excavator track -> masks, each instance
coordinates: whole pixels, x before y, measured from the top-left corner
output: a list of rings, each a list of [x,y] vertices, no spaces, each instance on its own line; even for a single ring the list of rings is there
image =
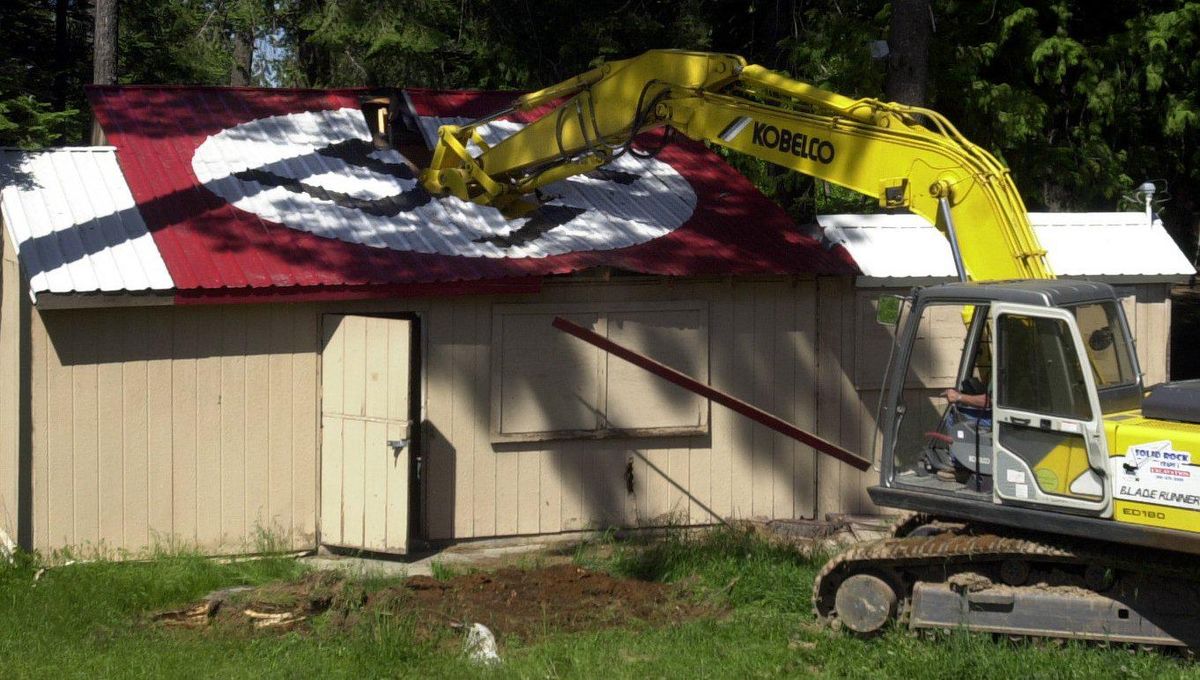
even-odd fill
[[[1063,638],[1200,649],[1200,625],[1194,614],[1200,607],[1200,568],[1182,555],[1093,541],[1066,541],[1056,537],[1017,533],[1002,528],[932,520],[918,527],[909,521],[905,529],[913,533],[851,547],[828,561],[814,582],[813,607],[819,617],[859,634],[874,634],[894,619],[915,629],[964,629],[1016,636]]]

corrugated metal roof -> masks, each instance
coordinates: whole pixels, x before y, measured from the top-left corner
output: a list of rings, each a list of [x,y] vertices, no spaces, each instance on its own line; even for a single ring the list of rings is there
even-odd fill
[[[425,194],[399,152],[374,150],[358,104],[359,92],[169,87],[102,87],[89,90],[92,106],[116,152],[129,185],[179,291],[229,294],[229,289],[272,290],[300,287],[336,288],[469,281],[521,280],[600,266],[650,274],[685,275],[786,274],[852,274],[857,271],[845,250],[823,248],[739,174],[698,143],[670,145],[653,161],[624,157],[605,172],[548,186],[543,207],[522,221],[507,221],[494,209]],[[407,97],[426,132],[447,119],[469,118],[499,107],[511,94],[413,90]],[[521,117],[493,123],[486,133],[497,138],[520,126]]]
[[[1192,275],[1196,271],[1157,219],[1152,224],[1142,212],[1096,212],[1092,213],[1030,213],[1030,219],[1039,240],[1048,253],[1049,264],[1057,276],[1108,279],[1176,280]],[[858,264],[864,276],[873,279],[952,279],[956,274],[948,242],[931,224],[916,215],[821,215],[816,218],[828,241],[843,245]]]
[[[114,150],[108,146],[30,151],[0,148],[0,207],[9,236],[15,245],[35,299],[39,293],[83,293],[158,290],[168,290],[174,287],[165,263],[150,234],[118,166]]]
[[[1143,212],[1124,213],[1031,213],[1031,219],[1042,246],[1048,250],[1051,267],[1059,276],[1110,276],[1178,278],[1194,275],[1196,270],[1157,218],[1149,221]]]

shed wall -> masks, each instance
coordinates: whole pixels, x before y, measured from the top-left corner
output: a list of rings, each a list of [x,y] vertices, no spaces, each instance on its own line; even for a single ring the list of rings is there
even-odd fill
[[[561,532],[614,524],[709,523],[725,517],[801,518],[872,510],[864,490],[875,474],[857,472],[717,406],[712,408],[707,435],[492,443],[490,405],[495,308],[517,304],[566,305],[704,300],[708,310],[709,376],[713,384],[854,450],[870,450],[878,387],[855,383],[855,362],[877,349],[867,342],[877,290],[857,291],[848,277],[813,280],[650,282],[577,282],[547,285],[539,295],[448,298],[436,300],[36,311],[30,315],[29,357],[32,547],[91,546],[132,550],[172,540],[218,553],[252,550],[262,529],[285,538],[286,546],[309,549],[316,541],[321,319],[324,313],[415,313],[421,322],[423,442],[427,458],[423,514],[427,539],[442,540]],[[1148,382],[1166,374],[1165,335],[1169,311],[1164,286],[1138,286],[1134,327],[1151,340],[1139,342]],[[0,437],[0,491],[13,494],[11,446],[7,433]],[[0,371],[13,360],[0,351]]]
[[[0,238],[0,545],[19,540],[20,533],[18,500],[21,496],[20,468],[22,433],[27,424],[23,418],[22,395],[23,376],[21,358],[23,346],[21,340],[23,315],[27,315],[28,303],[15,251],[5,232]]]
[[[314,531],[317,410],[316,317],[309,311],[283,306],[254,306],[147,308],[45,311],[32,317],[31,373],[33,525],[34,547],[45,550],[65,545],[133,550],[168,541],[233,551],[254,549],[259,529],[270,529],[296,546],[311,545]]]
[[[1170,380],[1170,358],[1169,354],[1171,314],[1170,284],[1140,284],[1116,287],[1122,298],[1128,319],[1137,344],[1137,352],[1145,386],[1149,386]]]

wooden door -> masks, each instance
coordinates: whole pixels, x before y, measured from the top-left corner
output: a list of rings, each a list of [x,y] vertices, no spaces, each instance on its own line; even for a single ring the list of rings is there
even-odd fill
[[[410,468],[410,381],[411,320],[345,315],[325,315],[323,320],[322,379],[321,498],[320,539],[326,545],[402,554],[406,552],[409,520]]]

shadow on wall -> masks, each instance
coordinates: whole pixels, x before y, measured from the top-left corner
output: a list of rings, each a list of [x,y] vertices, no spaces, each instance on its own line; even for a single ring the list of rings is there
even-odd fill
[[[494,391],[488,389],[488,371],[504,349],[492,345],[494,318],[488,305],[465,300],[455,304],[454,319],[443,332],[463,344],[432,349],[446,356],[431,360],[431,383],[466,374],[465,383],[484,385],[470,390],[465,405],[454,407],[452,431],[459,437],[476,433],[475,461],[458,461],[459,483],[486,489],[475,501],[488,504],[482,512],[466,503],[458,511],[475,515],[433,521],[434,537],[522,534],[612,526],[661,525],[681,520],[695,524],[716,523],[728,516],[813,517],[817,510],[817,466],[832,476],[831,496],[824,502],[852,512],[865,510],[859,472],[830,469],[809,448],[716,406],[710,407],[709,429],[703,435],[555,439],[547,437],[525,442],[480,442],[478,437],[491,431]],[[566,296],[563,308],[585,299],[595,306],[638,300],[645,303],[709,300],[711,332],[706,340],[711,367],[705,382],[858,451],[870,445],[870,437],[861,437],[862,423],[852,416],[861,406],[848,366],[843,366],[838,336],[854,338],[851,310],[830,321],[826,370],[817,375],[817,284],[812,281],[790,285],[779,280],[760,283],[687,283],[631,289],[632,284],[600,284],[585,297]],[[556,414],[583,412],[592,423],[605,417],[588,391],[573,393],[579,385],[596,385],[596,362],[572,360],[553,363],[553,390],[525,375],[521,391],[529,422],[551,422]],[[689,374],[704,376],[689,344],[660,334],[651,356]],[[654,379],[642,386],[652,395],[644,401],[686,406],[692,395],[664,381]],[[542,342],[529,337],[521,351],[530,353],[530,363],[548,359]],[[678,327],[677,319],[650,317],[645,333]],[[433,472],[431,495],[457,482]],[[846,303],[845,297],[829,293],[830,308]],[[590,351],[586,345],[567,337],[574,352]],[[546,334],[560,333],[548,325],[554,314],[545,315]],[[848,280],[835,284],[834,291],[850,290]],[[472,420],[460,427],[460,412]],[[440,453],[432,446],[432,467]],[[467,347],[474,342],[487,342],[485,347]],[[826,420],[816,418],[819,405]],[[622,342],[637,347],[628,335]]]
[[[218,357],[239,357],[288,354],[312,354],[318,350],[319,338],[315,331],[317,310],[301,312],[293,305],[227,305],[139,307],[99,309],[47,310],[39,313],[53,352],[63,366],[166,360],[188,360]]]
[[[1170,380],[1200,379],[1200,352],[1196,352],[1196,343],[1200,335],[1200,296],[1188,295],[1174,296],[1171,303]]]
[[[428,540],[430,536],[429,517],[436,515],[434,505],[457,508],[457,485],[442,486],[436,489],[430,489],[430,480],[436,478],[457,479],[460,454],[451,441],[432,421],[424,420],[412,427],[410,433],[412,440],[408,449],[410,457],[410,480],[408,504],[409,512],[409,533],[410,547],[413,540]],[[436,449],[436,457],[430,454]]]
[[[477,526],[482,535],[528,534],[609,525],[666,524],[665,516],[681,509],[691,523],[717,522],[728,513],[712,502],[717,474],[729,475],[728,469],[699,473],[691,465],[712,465],[704,457],[717,447],[734,451],[732,464],[759,483],[759,509],[748,495],[730,500],[740,515],[812,516],[816,477],[811,450],[735,415],[725,417],[721,443],[712,442],[712,434],[693,437],[651,437],[496,444],[480,439],[467,447],[487,456],[462,461],[462,447],[450,443],[462,432],[487,434],[491,424],[490,362],[500,351],[490,349],[493,304],[521,299],[467,298],[438,301],[436,309],[455,320],[429,328],[431,350],[444,356],[425,360],[430,380],[470,384],[465,407],[434,429],[426,443],[426,513],[434,540],[457,534],[450,507],[466,513],[494,515]],[[52,354],[65,366],[113,365],[151,361],[172,361],[176,392],[197,374],[187,360],[215,360],[221,367],[200,368],[212,381],[246,374],[237,362],[319,352],[318,311],[334,311],[331,305],[315,306],[276,304],[61,310],[42,312]],[[810,282],[795,290],[783,284],[693,284],[653,287],[656,299],[693,300],[714,296],[711,309],[720,308],[722,330],[710,329],[710,383],[796,423],[815,423],[816,392],[816,285]],[[496,465],[495,486],[473,500],[493,505],[477,512],[459,493],[465,474],[473,495],[483,482],[470,478],[469,466]],[[663,345],[672,334],[653,333],[662,350],[651,354],[694,376],[702,373],[700,365],[670,357],[689,357],[690,347]],[[496,501],[540,485],[526,479],[532,473],[542,481],[557,478],[563,497]],[[691,395],[659,379],[647,383],[655,401],[674,407],[687,406]],[[580,385],[590,378],[582,362],[566,362],[555,379],[562,385]],[[529,406],[546,414],[557,410],[564,393],[535,391]],[[842,412],[859,398],[853,389],[838,389],[821,409]],[[600,302],[626,301],[627,289],[616,283],[599,288]],[[522,506],[521,517],[496,517],[497,508]],[[856,450],[861,444],[834,431],[824,434]],[[206,399],[219,398],[219,384],[204,384]],[[839,365],[834,368],[841,382],[851,383],[850,372]],[[667,331],[678,325],[676,318],[659,319]],[[337,311],[352,313],[361,308],[349,303]],[[436,504],[450,520],[436,520]],[[97,380],[95,372],[84,372],[87,380]],[[842,432],[857,433],[857,423]],[[710,427],[718,419],[710,409]]]
[[[662,525],[679,509],[690,524],[718,522],[733,508],[739,516],[812,517],[816,506],[817,464],[812,450],[731,413],[718,418],[711,406],[709,435],[691,436],[588,439],[493,444],[486,438],[491,426],[491,362],[500,350],[491,347],[492,305],[523,300],[488,297],[438,301],[426,319],[431,353],[424,364],[429,381],[466,386],[447,419],[432,426],[422,449],[426,456],[424,508],[430,538],[543,533],[603,526]],[[861,425],[843,414],[858,413],[860,396],[853,388],[853,367],[843,365],[838,336],[854,338],[852,310],[826,331],[828,366],[817,373],[817,284],[808,281],[795,288],[773,283],[649,285],[651,302],[710,299],[710,384],[858,451]],[[274,304],[47,311],[41,314],[53,352],[66,367],[167,360],[177,363],[174,390],[185,389],[196,374],[186,360],[216,360],[220,367],[200,368],[210,380],[250,380],[238,361],[291,361],[287,356],[319,352],[318,311],[335,311],[330,305],[313,306]],[[851,495],[826,500],[859,512],[861,479],[848,468],[845,482],[830,493]],[[653,354],[687,373],[699,374],[700,366],[669,357],[689,357],[690,347],[667,344]],[[674,407],[688,402],[690,395],[662,380],[646,383],[660,402]],[[584,363],[567,362],[559,370],[556,383],[575,386],[593,378]],[[549,414],[559,409],[564,393],[533,391],[528,407]],[[613,283],[588,294],[598,303],[628,301],[628,285]],[[733,460],[720,469],[713,462],[715,449],[732,451]],[[208,398],[219,398],[220,384],[204,384]],[[546,498],[541,486],[553,481],[561,490]],[[745,486],[730,488],[728,474],[741,475]],[[351,313],[365,308],[348,303],[336,311]],[[679,324],[675,319],[661,319],[667,330]],[[719,480],[725,500],[714,499]],[[670,334],[654,336],[661,347]],[[318,390],[315,372],[308,388]],[[713,442],[716,426],[723,441]],[[817,408],[824,416],[818,428]],[[518,507],[516,517],[503,516]]]
[[[492,399],[502,400],[501,409],[490,406],[501,422],[478,424],[484,429],[529,433],[531,441],[491,443],[497,457],[535,459],[555,469],[549,484],[558,484],[567,500],[559,500],[561,511],[556,530],[602,528],[613,526],[660,526],[688,519],[690,507],[695,515],[688,523],[712,523],[724,519],[709,506],[707,487],[701,494],[691,489],[689,467],[671,469],[671,461],[687,463],[693,452],[712,450],[710,406],[696,395],[630,365],[552,327],[551,320],[560,313],[592,329],[606,329],[608,337],[708,382],[708,307],[668,304],[655,313],[610,305],[628,301],[615,292],[604,293],[594,312],[569,314],[564,311],[492,315],[504,327],[490,336],[500,339],[490,361],[502,363],[493,369]],[[652,429],[700,427],[695,419],[701,408],[703,433],[644,436]],[[656,302],[648,302],[645,309],[655,309]],[[532,521],[517,522],[531,528]]]

